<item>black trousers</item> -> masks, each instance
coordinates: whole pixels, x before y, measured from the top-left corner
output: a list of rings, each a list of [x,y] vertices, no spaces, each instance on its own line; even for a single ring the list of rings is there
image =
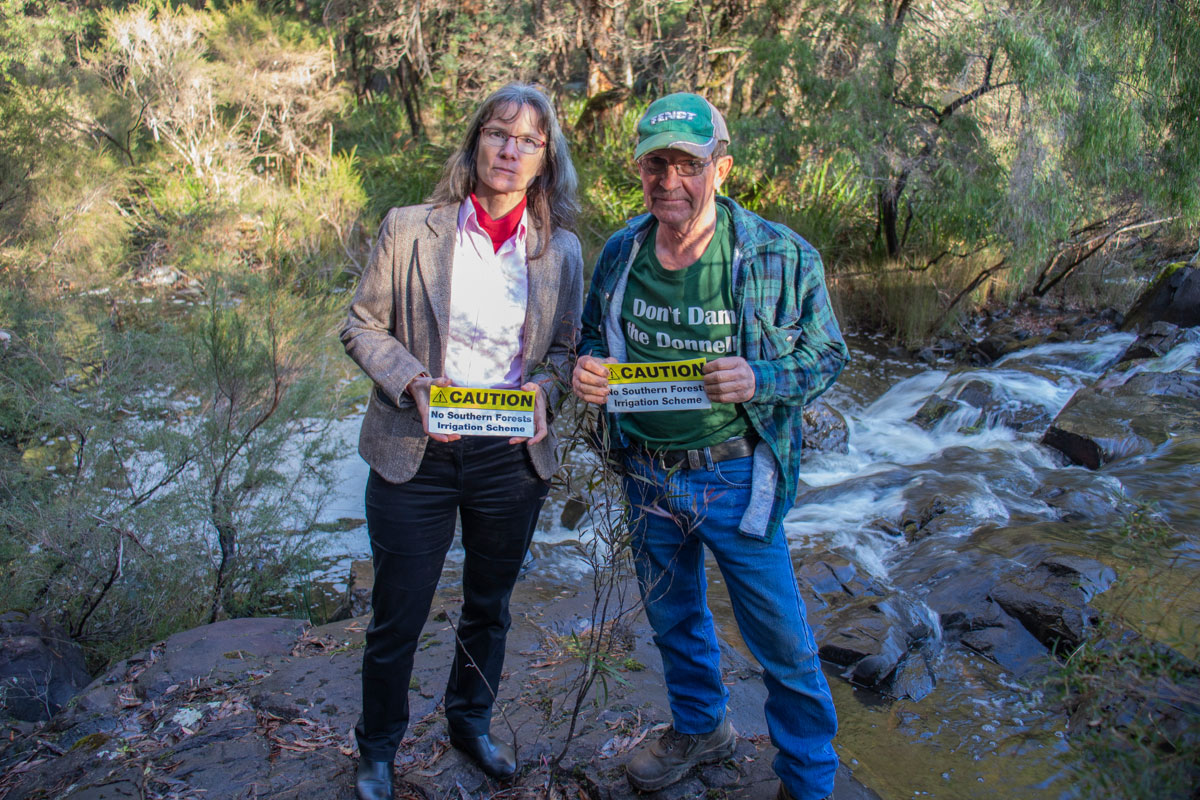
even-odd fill
[[[506,635],[511,623],[509,601],[549,487],[533,470],[524,445],[509,445],[504,437],[466,437],[447,444],[430,441],[416,476],[405,484],[391,484],[371,470],[366,489],[366,515],[374,564],[373,617],[367,631],[362,673],[363,710],[355,730],[361,756],[370,761],[392,761],[406,730],[409,716],[408,694],[415,650],[454,535],[456,516],[460,516],[464,551],[463,604],[457,632],[456,651],[445,694],[445,714],[455,736],[472,737],[489,732],[491,711],[503,665]]]

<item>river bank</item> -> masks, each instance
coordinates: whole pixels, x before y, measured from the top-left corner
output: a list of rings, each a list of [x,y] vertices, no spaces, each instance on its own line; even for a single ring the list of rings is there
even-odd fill
[[[0,797],[16,800],[53,797],[74,800],[115,800],[119,798],[285,798],[292,800],[352,798],[355,755],[352,727],[357,717],[364,616],[313,628],[300,621],[276,618],[229,620],[178,634],[153,649],[122,662],[92,684],[49,724],[17,734],[14,730],[1,754]],[[514,623],[493,732],[515,742],[524,768],[509,785],[493,783],[450,746],[438,706],[453,653],[453,617],[460,601],[453,587],[441,588],[423,635],[412,684],[412,723],[397,763],[397,797],[412,800],[492,798],[651,799],[755,800],[773,796],[777,784],[761,709],[765,695],[757,668],[730,647],[724,647],[724,673],[731,692],[730,717],[741,738],[733,758],[695,771],[675,786],[654,794],[636,795],[627,785],[621,767],[629,751],[669,722],[659,664],[643,618],[632,622],[619,657],[620,671],[581,706],[574,740],[566,742],[574,697],[568,690],[581,665],[571,652],[570,639],[590,617],[591,597],[573,584],[554,583],[553,576],[535,569],[519,583],[513,599]],[[853,778],[850,764],[838,772],[837,800],[879,800]],[[549,790],[548,761],[565,750],[554,789]]]
[[[1195,592],[1200,501],[1195,490],[1200,451],[1195,395],[1200,375],[1200,329],[1153,323],[1140,333],[1119,331],[1119,314],[1082,315],[1031,305],[981,318],[968,337],[911,354],[875,336],[851,335],[852,366],[823,401],[823,444],[808,442],[799,502],[784,524],[841,718],[838,749],[858,779],[889,800],[915,796],[1039,800],[1099,797],[1081,776],[1098,774],[1077,737],[1108,728],[1109,717],[1053,694],[1064,654],[1091,645],[1124,647],[1131,637],[1165,641],[1193,660],[1200,601]],[[362,620],[337,623],[314,635],[332,637],[293,657],[297,622],[281,658],[326,658],[337,675],[308,679],[331,686],[316,704],[325,715],[317,725],[284,700],[310,668],[240,664],[245,647],[221,649],[241,677],[216,693],[200,668],[174,682],[199,694],[123,694],[145,723],[103,758],[160,769],[165,786],[184,792],[192,778],[164,768],[193,750],[211,754],[222,738],[192,749],[192,716],[253,710],[267,756],[347,749],[357,695],[355,644]],[[562,493],[544,512],[520,597],[524,622],[515,627],[508,668],[514,706],[525,710],[517,734],[536,762],[556,751],[563,734],[562,697],[579,652],[563,639],[585,619],[590,580],[581,552],[591,534],[564,523]],[[629,658],[598,702],[618,716],[600,717],[589,700],[585,729],[565,762],[581,785],[618,797],[622,749],[667,718],[644,620],[629,623]],[[367,554],[360,501],[365,469],[352,450],[357,418],[341,421],[346,466],[327,519],[341,531],[330,543],[338,603],[351,560]],[[725,641],[738,730],[753,737],[762,734],[760,688],[715,570],[710,573],[710,602]],[[14,728],[6,768],[19,779],[26,754],[90,774],[87,760],[70,748],[104,742],[87,738],[71,711],[44,728]],[[767,744],[750,737],[741,773],[702,773],[686,792],[749,798],[770,790]],[[414,780],[450,775],[476,797],[500,791],[463,778],[434,713],[411,742]],[[1196,681],[1183,671],[1174,716],[1157,717],[1187,747],[1197,729]],[[434,712],[444,668],[435,664],[417,678],[423,714]],[[1126,687],[1112,679],[1115,741],[1125,736],[1122,718],[1147,711],[1118,695]],[[460,562],[452,550],[443,583],[450,610]],[[429,652],[445,644],[446,621],[432,620]],[[341,761],[313,780],[340,781],[351,754]],[[111,674],[111,686],[145,686],[138,676]],[[1149,773],[1154,760],[1107,764]],[[300,749],[270,743],[282,727]],[[278,672],[270,694],[251,687]],[[439,797],[452,788],[415,782]],[[274,771],[245,773],[270,785]],[[309,791],[286,778],[282,792]],[[547,773],[530,771],[531,787]]]

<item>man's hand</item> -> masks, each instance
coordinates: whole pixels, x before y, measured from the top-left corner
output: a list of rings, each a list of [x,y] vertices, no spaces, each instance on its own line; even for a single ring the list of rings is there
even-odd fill
[[[703,369],[705,391],[711,401],[726,403],[745,403],[753,398],[756,388],[755,375],[744,358],[732,356],[719,358],[706,363]]]
[[[418,376],[410,382],[406,390],[413,398],[416,405],[426,434],[435,441],[446,443],[460,439],[462,435],[456,434],[448,434],[430,433],[429,428],[429,406],[430,390],[432,386],[450,386],[453,382],[447,377],[433,378],[426,376]]]
[[[547,423],[546,400],[541,385],[534,382],[529,382],[521,386],[521,390],[535,392],[535,408],[534,412],[535,432],[532,437],[512,437],[507,442],[513,445],[527,442],[532,445],[537,443],[544,439],[548,432]]]
[[[572,389],[575,395],[586,402],[594,404],[604,404],[609,393],[608,374],[605,364],[616,363],[616,359],[610,356],[603,359],[599,359],[593,356],[586,355],[579,357],[574,368],[572,378]]]

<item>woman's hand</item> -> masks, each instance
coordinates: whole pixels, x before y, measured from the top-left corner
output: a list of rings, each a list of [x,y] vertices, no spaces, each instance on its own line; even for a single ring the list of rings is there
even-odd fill
[[[617,363],[616,358],[610,356],[603,359],[599,359],[593,356],[584,355],[579,357],[574,368],[572,379],[572,389],[576,396],[589,403],[596,404],[604,404],[609,393],[607,363]]]
[[[444,443],[455,441],[462,437],[458,434],[452,434],[430,433],[429,428],[429,406],[430,390],[432,386],[452,386],[452,381],[447,377],[440,377],[435,379],[427,376],[418,376],[409,383],[406,390],[412,397],[417,407],[426,435],[433,440]]]
[[[532,437],[513,437],[509,439],[509,444],[518,444],[526,442],[531,445],[539,442],[546,437],[548,431],[547,422],[546,399],[541,385],[533,382],[529,382],[521,386],[521,390],[535,392],[535,405],[534,414],[535,432]]]

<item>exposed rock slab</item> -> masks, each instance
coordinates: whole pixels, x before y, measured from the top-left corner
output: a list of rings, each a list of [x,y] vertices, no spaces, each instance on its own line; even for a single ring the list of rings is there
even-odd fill
[[[112,800],[147,796],[260,797],[320,800],[353,798],[354,744],[351,730],[359,711],[359,676],[365,619],[359,618],[309,630],[295,620],[235,620],[187,632],[120,664],[96,681],[69,707],[35,733],[7,743],[0,756],[8,771],[0,784],[8,799]],[[423,633],[410,692],[413,719],[397,761],[397,798],[488,798],[502,791],[509,798],[538,798],[546,777],[544,762],[561,751],[570,714],[566,685],[580,665],[565,644],[590,615],[590,599],[575,588],[552,589],[530,580],[519,584],[513,602],[514,624],[493,732],[515,740],[524,766],[515,784],[506,787],[490,782],[463,756],[449,747],[439,706],[454,648],[453,622],[460,599],[453,589],[440,591]],[[573,795],[625,800],[719,796],[733,800],[773,797],[777,784],[762,709],[765,693],[758,667],[723,646],[723,675],[731,690],[730,717],[741,736],[733,759],[693,771],[674,787],[646,796],[631,791],[623,774],[623,762],[639,743],[658,734],[669,719],[656,650],[640,615],[620,638],[619,668],[626,684],[609,680],[604,703],[585,702],[563,768]],[[838,800],[879,800],[842,768],[835,784]]]
[[[1096,614],[1087,604],[1093,595],[1108,588],[1115,579],[1114,570],[1088,559],[1061,556],[1043,561],[1030,570],[1018,573],[995,585],[988,596],[1048,649],[1057,653],[1073,649],[1083,642],[1088,629],[1096,620]]]
[[[1157,321],[1147,325],[1118,359],[1118,364],[1146,359],[1162,358],[1178,345],[1200,341],[1200,327],[1185,328],[1163,321]]]
[[[1200,437],[1200,373],[1179,371],[1170,373],[1140,372],[1118,384],[1101,382],[1078,391],[1060,412],[1042,439],[1043,443],[1062,452],[1071,462],[1093,469],[1122,458],[1148,453],[1172,437]]]
[[[1133,305],[1126,316],[1125,329],[1135,329],[1157,321],[1162,321],[1183,327],[1200,326],[1200,268],[1191,267],[1178,263],[1170,265]]]
[[[0,695],[0,712],[27,722],[46,720],[56,713],[91,680],[80,647],[72,641],[67,632],[39,617],[31,617],[19,612],[9,612],[0,616],[0,684],[5,689]]]
[[[159,657],[139,675],[135,683],[139,696],[149,699],[160,697],[169,686],[178,685],[198,676],[202,676],[217,682],[233,680],[266,668],[270,660],[288,655],[307,625],[302,620],[245,618],[225,620],[173,635],[167,639]]]

